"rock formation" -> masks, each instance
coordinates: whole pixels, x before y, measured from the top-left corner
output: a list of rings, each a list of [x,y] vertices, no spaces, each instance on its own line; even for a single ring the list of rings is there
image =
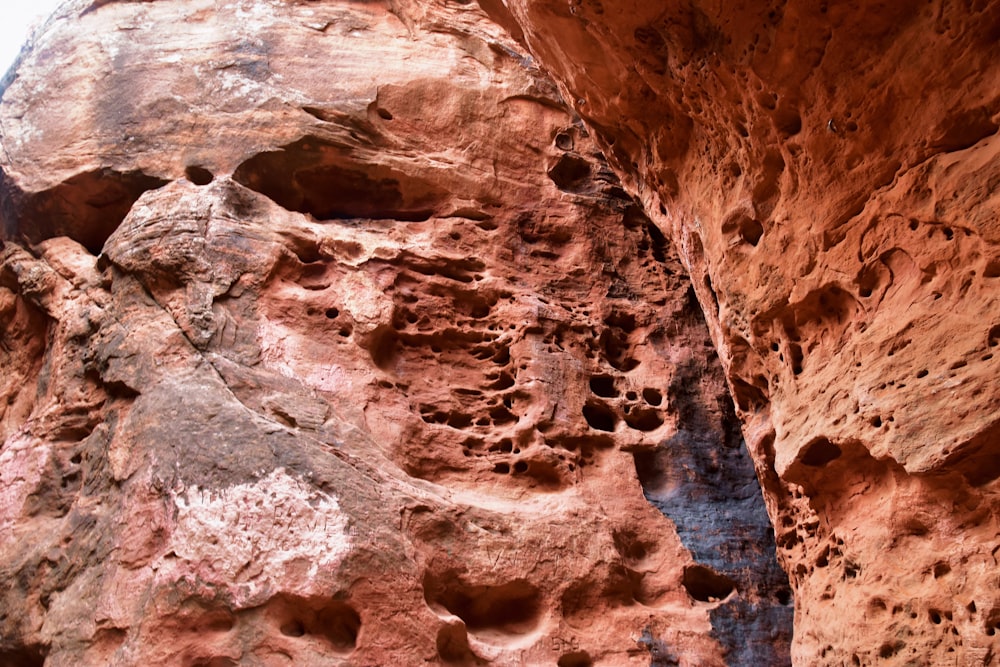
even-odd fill
[[[675,247],[691,277],[727,374],[776,530],[781,559],[794,585],[796,610],[794,660],[809,665],[986,665],[997,663],[1000,620],[998,489],[1000,474],[1000,387],[997,382],[1000,336],[1000,6],[995,3],[713,2],[656,3],[621,0],[490,0],[482,5],[532,52],[560,83],[620,176]]]
[[[20,665],[244,664],[773,665],[842,665],[993,665],[998,658],[1000,418],[996,349],[1000,343],[1000,7],[984,3],[654,3],[619,0],[396,0],[387,3],[314,0],[69,1],[38,33],[0,88],[0,215],[0,582],[0,663]]]
[[[587,130],[532,59],[473,3],[69,1],[36,36],[7,78],[0,107],[0,665],[780,665],[789,662],[792,592],[774,557],[774,536],[695,292],[675,248],[628,196]],[[750,430],[777,517],[797,518]],[[870,475],[907,476],[872,459]],[[855,457],[863,443],[828,442]]]

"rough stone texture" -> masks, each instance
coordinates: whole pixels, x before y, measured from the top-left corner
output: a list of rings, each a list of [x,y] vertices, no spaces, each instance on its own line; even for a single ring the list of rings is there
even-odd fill
[[[95,2],[71,1],[41,31],[8,81],[2,98],[0,323],[0,664],[27,665],[600,665],[776,665],[789,662],[791,594],[774,558],[774,540],[708,331],[674,249],[620,187],[587,132],[535,65],[475,5],[452,2],[387,8],[380,3],[267,1]]]
[[[625,0],[492,0],[483,3],[558,79],[625,184],[673,243],[691,276],[722,359],[778,534],[779,551],[795,588],[796,624],[793,657],[799,665],[996,664],[1000,623],[1000,578],[997,561],[1000,418],[997,347],[1000,341],[1000,6],[995,3],[709,2],[660,3]]]

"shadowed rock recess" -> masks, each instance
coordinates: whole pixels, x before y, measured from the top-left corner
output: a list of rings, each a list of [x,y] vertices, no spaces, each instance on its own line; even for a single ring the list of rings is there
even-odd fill
[[[994,665],[999,654],[1000,400],[994,354],[1000,342],[1000,7],[985,3],[869,6],[853,2],[665,3],[634,0],[177,0],[69,0],[34,36],[0,91],[0,665],[52,666],[403,665]]]

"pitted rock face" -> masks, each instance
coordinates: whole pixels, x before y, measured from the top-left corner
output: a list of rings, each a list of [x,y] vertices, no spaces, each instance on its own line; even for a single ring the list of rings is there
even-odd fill
[[[415,665],[419,664],[748,665],[788,663],[791,594],[774,558],[773,536],[709,334],[674,249],[622,189],[585,128],[534,64],[472,3],[429,3],[389,10],[381,3],[253,1],[101,2],[70,1],[39,33],[6,88],[0,109],[3,131],[0,380],[0,577],[14,585],[0,590],[0,662],[29,665]]]
[[[678,249],[707,317],[764,486],[784,565],[796,584],[796,656],[801,664],[988,664],[995,654],[1000,601],[995,574],[1000,437],[997,346],[1000,342],[1000,227],[996,184],[1000,182],[1000,74],[998,70],[1000,7],[986,3],[873,6],[859,2],[655,3],[628,0],[512,0],[482,4],[523,41],[559,82],[628,188]]]

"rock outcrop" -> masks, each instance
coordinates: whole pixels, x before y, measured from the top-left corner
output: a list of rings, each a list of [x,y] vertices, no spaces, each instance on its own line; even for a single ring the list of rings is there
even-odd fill
[[[677,249],[704,309],[762,482],[783,563],[792,580],[796,599],[795,662],[809,665],[931,664],[988,665],[997,661],[1000,600],[997,556],[1000,461],[1000,210],[1000,7],[994,3],[720,2],[653,3],[622,0],[492,0],[483,3],[558,79],[625,184]]]
[[[705,321],[675,249],[621,187],[588,132],[533,61],[472,3],[447,2],[385,7],[380,3],[268,0],[155,2],[71,1],[46,24],[7,79],[2,100],[0,314],[0,663],[31,666],[172,664],[191,665],[775,665],[788,663],[792,594],[774,556],[774,538]],[[871,472],[916,485],[901,468],[871,459]],[[776,515],[782,482],[758,459]],[[862,445],[824,430],[831,447],[859,457]],[[970,251],[980,239],[953,228],[954,248]],[[872,513],[870,505],[840,503],[841,511]],[[800,472],[805,486],[832,482]]]

